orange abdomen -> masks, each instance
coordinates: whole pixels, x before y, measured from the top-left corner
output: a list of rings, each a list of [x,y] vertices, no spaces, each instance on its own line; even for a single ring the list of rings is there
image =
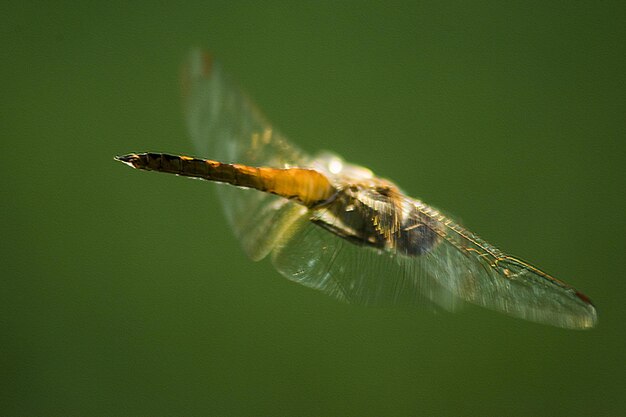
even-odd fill
[[[336,194],[336,190],[325,176],[317,171],[303,168],[287,168],[283,169],[262,167],[253,167],[237,164],[227,164],[215,161],[182,156],[156,153],[143,153],[139,154],[130,154],[115,158],[137,169],[151,170],[230,184],[254,189],[278,195],[282,197],[295,200],[309,208],[324,202]]]

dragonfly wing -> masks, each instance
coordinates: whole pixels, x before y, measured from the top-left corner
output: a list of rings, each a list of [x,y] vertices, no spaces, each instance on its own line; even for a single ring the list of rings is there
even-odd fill
[[[526,263],[504,253],[476,236],[436,210],[418,201],[410,200],[416,209],[416,213],[430,217],[435,222],[430,224],[433,229],[441,238],[439,245],[420,257],[412,258],[418,269],[448,289],[459,298],[478,305],[524,319],[565,328],[586,328],[593,327],[597,320],[596,310],[587,297],[578,292],[573,288]]]
[[[414,220],[432,229],[440,238],[439,243],[420,255],[407,255],[405,251],[383,250],[355,244],[332,233],[310,221],[310,214],[304,214],[281,229],[272,253],[272,260],[278,271],[288,278],[303,285],[322,291],[336,298],[347,302],[370,305],[401,304],[434,304],[449,310],[455,310],[465,301],[521,318],[565,328],[590,328],[597,320],[595,309],[588,299],[574,289],[516,258],[506,255],[441,214],[436,210],[417,201],[406,199],[407,203],[414,204]],[[430,217],[430,221],[424,222],[424,216]]]
[[[221,162],[274,167],[303,166],[307,164],[308,157],[284,138],[280,133],[273,129],[256,107],[223,71],[219,63],[213,60],[207,53],[200,50],[193,50],[184,68],[183,77],[183,96],[187,128],[196,148],[201,155]],[[218,193],[228,220],[236,235],[240,240],[245,251],[254,259],[262,259],[271,249],[273,240],[267,232],[274,227],[267,223],[283,216],[282,209],[291,212],[292,208],[286,208],[295,204],[268,194],[247,190],[243,191],[231,186],[219,186]]]
[[[430,306],[434,304],[447,310],[455,310],[461,301],[450,291],[442,286],[431,276],[419,270],[421,266],[412,262],[408,258],[397,256],[392,253],[352,243],[310,222],[310,214],[299,218],[284,229],[272,253],[273,264],[280,273],[289,279],[306,286],[323,292],[341,301],[366,305],[421,305]]]

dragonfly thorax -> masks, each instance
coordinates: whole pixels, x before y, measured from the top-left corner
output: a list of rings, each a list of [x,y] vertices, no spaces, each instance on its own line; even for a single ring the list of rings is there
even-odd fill
[[[421,213],[408,201],[402,198],[396,186],[388,181],[374,178],[357,183],[343,184],[338,190],[334,199],[327,204],[314,210],[313,222],[335,234],[356,244],[363,245],[411,256],[420,255],[430,251],[439,242],[439,235],[435,232],[436,225],[432,220]]]

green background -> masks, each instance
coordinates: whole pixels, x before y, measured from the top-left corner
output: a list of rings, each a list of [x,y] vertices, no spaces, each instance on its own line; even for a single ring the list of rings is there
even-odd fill
[[[1,99],[0,404],[1,416],[153,416],[192,415],[241,416],[622,415],[626,412],[625,269],[625,7],[623,2],[241,2],[19,2],[0,5]],[[211,185],[169,176],[134,172],[111,159],[114,155],[135,151],[194,152],[183,125],[178,74],[181,63],[192,45],[209,48],[285,134],[307,151],[329,149],[396,182],[410,194],[455,214],[487,240],[542,267],[587,293],[599,307],[599,327],[589,332],[570,331],[533,324],[471,306],[461,314],[432,314],[416,309],[374,309],[345,305],[280,277],[267,261],[255,264],[246,258],[228,229]]]

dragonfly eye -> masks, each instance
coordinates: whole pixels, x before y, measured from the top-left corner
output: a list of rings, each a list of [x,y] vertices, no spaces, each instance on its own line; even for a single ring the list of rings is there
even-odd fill
[[[398,233],[395,242],[396,250],[401,253],[411,256],[418,256],[429,252],[439,243],[440,237],[434,230],[435,225],[429,226],[427,224],[428,220],[420,218],[418,213],[413,212],[407,219]]]

